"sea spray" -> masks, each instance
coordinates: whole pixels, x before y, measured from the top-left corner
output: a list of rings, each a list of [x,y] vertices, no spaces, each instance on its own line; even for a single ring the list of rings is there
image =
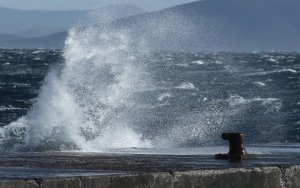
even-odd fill
[[[96,26],[83,29],[74,29],[69,32],[64,53],[65,61],[64,68],[60,71],[52,70],[46,78],[36,102],[28,114],[17,121],[12,123],[1,130],[2,136],[2,147],[9,147],[16,150],[32,150],[36,151],[47,150],[73,150],[100,151],[104,148],[133,147],[151,147],[150,141],[143,140],[141,135],[133,130],[128,123],[132,117],[131,110],[136,105],[133,94],[146,88],[149,87],[146,74],[141,66],[134,57],[137,53],[133,54],[128,48],[128,39],[126,33],[122,31],[116,32],[105,32],[101,31]]]

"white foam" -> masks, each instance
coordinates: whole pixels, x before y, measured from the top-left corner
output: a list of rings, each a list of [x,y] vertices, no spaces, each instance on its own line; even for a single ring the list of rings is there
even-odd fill
[[[278,71],[279,72],[286,72],[297,73],[297,71],[293,69],[283,69]]]
[[[10,83],[12,84],[14,88],[19,87],[28,87],[29,85],[30,84],[20,83]]]
[[[278,63],[278,61],[272,58],[271,58],[267,60],[269,60],[269,61],[274,63]]]
[[[46,51],[44,50],[35,50],[37,51],[33,51],[32,54],[36,54],[43,53]]]
[[[192,61],[191,64],[202,65],[206,64],[204,62],[200,60],[195,60],[197,61]]]
[[[296,70],[292,69],[283,69],[279,70],[267,71],[262,71],[250,73],[244,74],[247,76],[258,76],[271,74],[276,73],[288,72],[293,73],[298,73]]]
[[[189,82],[184,82],[179,85],[174,88],[185,90],[199,90],[194,86],[195,85]]]
[[[168,93],[164,93],[160,95],[159,94],[158,101],[162,101],[168,98],[172,97],[172,95]]]
[[[229,99],[228,100],[230,106],[234,106],[248,104],[254,102],[260,102],[264,105],[271,104],[275,102],[279,102],[281,106],[281,104],[280,99],[276,98],[260,98],[260,97],[249,99],[245,99],[245,98],[238,95],[231,95]]]
[[[248,73],[244,75],[249,76],[257,76],[266,75],[278,72],[276,71],[257,71],[259,72]]]
[[[183,63],[181,64],[174,64],[175,66],[182,67],[189,67],[189,64]]]
[[[263,87],[264,86],[266,86],[266,84],[262,82],[258,81],[253,83],[255,84],[255,85]]]
[[[0,111],[4,111],[17,110],[27,110],[27,108],[24,108],[14,107],[10,105],[8,106],[0,106]]]

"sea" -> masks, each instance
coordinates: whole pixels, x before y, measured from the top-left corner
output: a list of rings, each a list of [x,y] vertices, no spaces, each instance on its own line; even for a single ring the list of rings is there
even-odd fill
[[[5,152],[81,151],[86,152],[101,152],[110,150],[134,148],[166,148],[170,149],[181,148],[202,148],[224,146],[229,144],[221,139],[221,134],[225,132],[236,132],[245,134],[245,141],[249,146],[290,144],[297,145],[300,141],[300,53],[292,52],[204,52],[164,51],[151,52],[141,48],[139,50],[131,48],[123,34],[102,34],[90,32],[73,31],[69,35],[64,50],[48,49],[0,49],[0,151]]]

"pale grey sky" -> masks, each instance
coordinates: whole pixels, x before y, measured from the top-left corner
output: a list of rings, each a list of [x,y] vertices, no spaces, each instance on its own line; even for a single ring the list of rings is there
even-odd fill
[[[90,9],[96,7],[101,7],[113,4],[120,3],[133,4],[142,8],[146,10],[156,10],[176,5],[191,2],[198,0],[0,0],[0,7],[4,7],[20,9],[51,10],[63,10],[86,9]]]

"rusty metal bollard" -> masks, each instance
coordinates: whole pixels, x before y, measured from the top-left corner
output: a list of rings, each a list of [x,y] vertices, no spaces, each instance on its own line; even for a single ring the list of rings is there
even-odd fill
[[[256,159],[256,155],[254,154],[247,154],[245,150],[244,143],[244,135],[240,133],[224,133],[223,132],[222,137],[224,140],[228,140],[230,144],[229,146],[229,150],[228,154],[216,154],[215,157],[216,159],[229,160],[249,160]]]

